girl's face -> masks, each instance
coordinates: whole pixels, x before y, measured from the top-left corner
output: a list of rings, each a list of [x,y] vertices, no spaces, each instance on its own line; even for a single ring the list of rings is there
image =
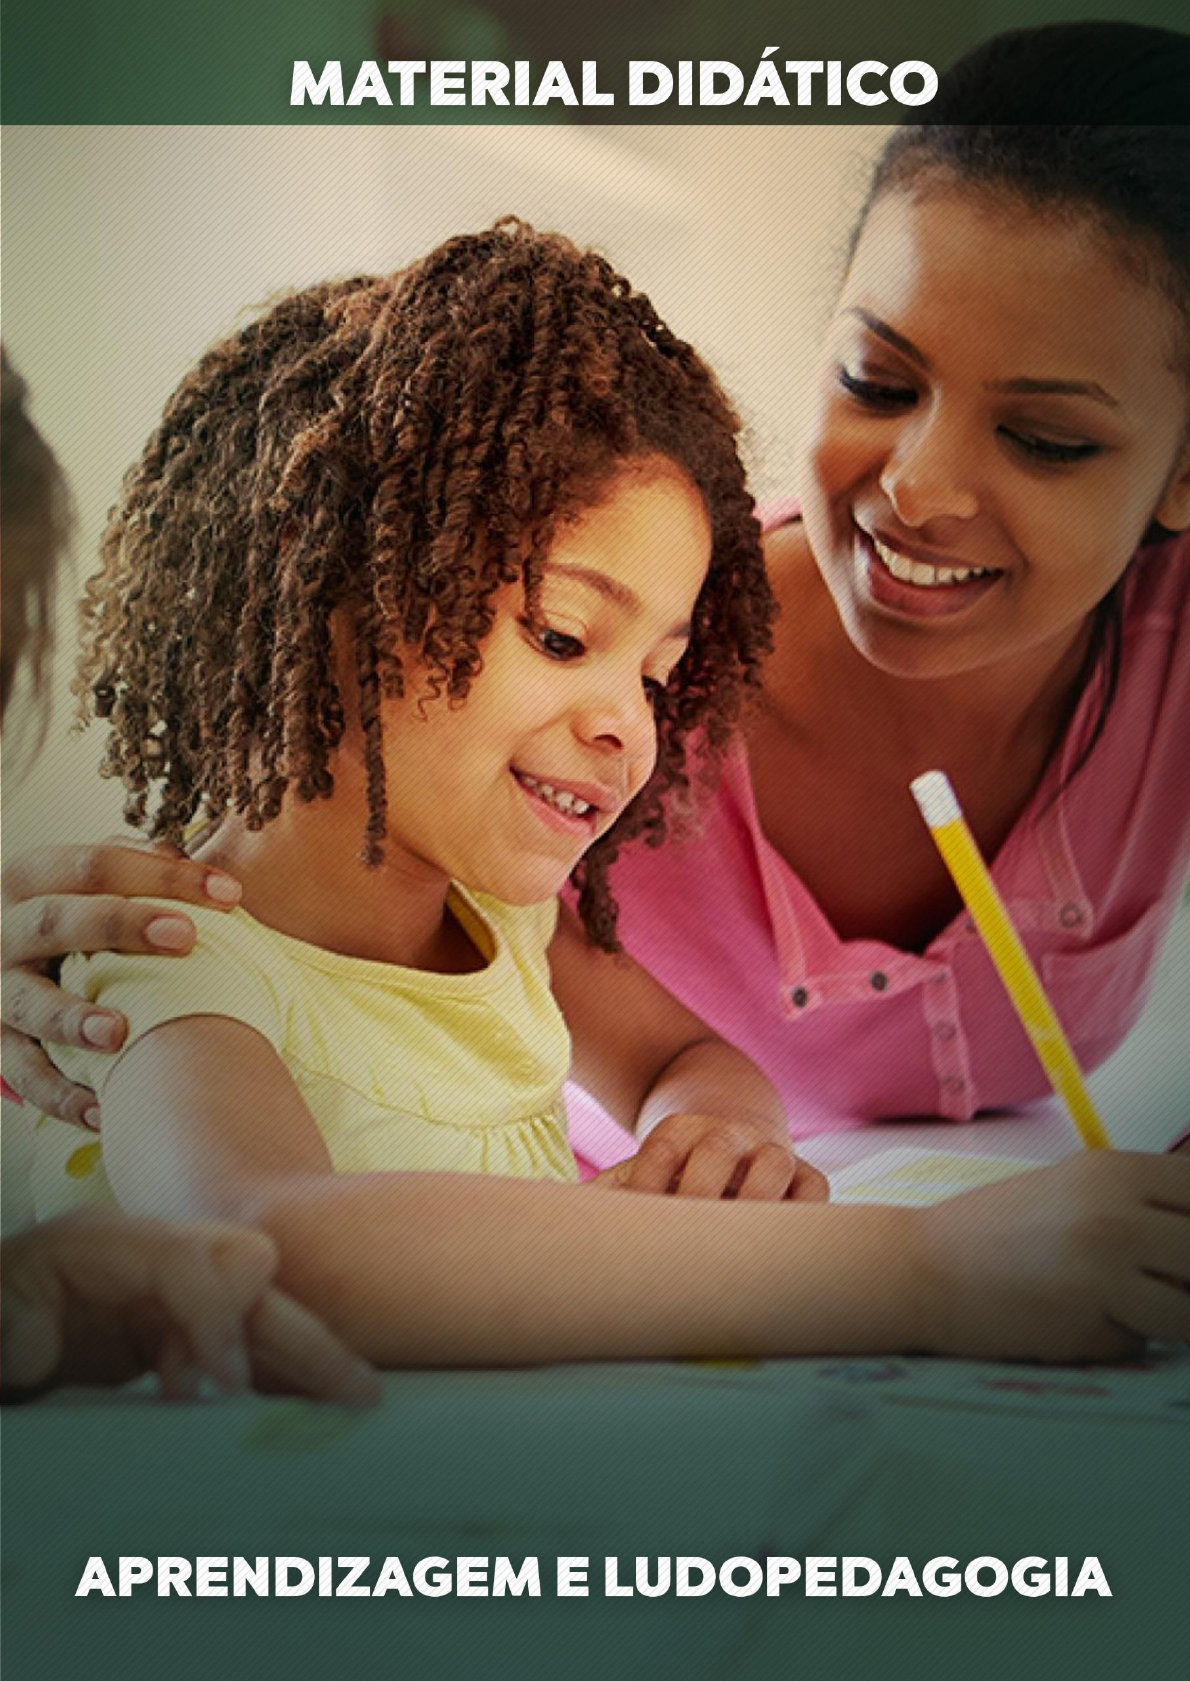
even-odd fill
[[[803,507],[807,537],[852,643],[874,664],[900,677],[945,676],[970,671],[1049,644],[1060,657],[1092,609],[1121,576],[1151,519],[1176,528],[1190,524],[1190,408],[1182,322],[1158,288],[1124,266],[1106,236],[1087,220],[1041,216],[957,186],[916,201],[897,192],[878,200],[868,217],[828,336],[811,439]]]
[[[483,648],[483,666],[464,702],[403,700],[386,706],[383,725],[390,794],[390,845],[464,883],[512,903],[536,903],[558,892],[581,855],[611,825],[652,774],[657,748],[651,691],[667,682],[687,646],[693,611],[711,559],[712,535],[703,498],[683,471],[659,457],[622,471],[603,501],[561,529],[548,554],[536,610],[531,615],[519,583],[500,591],[495,625]]]

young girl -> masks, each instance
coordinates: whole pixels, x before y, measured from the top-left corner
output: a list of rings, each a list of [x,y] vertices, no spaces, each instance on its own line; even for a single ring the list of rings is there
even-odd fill
[[[203,813],[214,821],[192,842],[199,862],[243,882],[241,910],[198,912],[199,946],[184,964],[101,955],[75,981],[131,1024],[119,1059],[72,1054],[69,1071],[95,1084],[104,1104],[103,1146],[47,1121],[36,1180],[43,1210],[110,1188],[133,1211],[231,1216],[258,1224],[278,1243],[285,1285],[378,1362],[450,1362],[618,1355],[906,1348],[1053,1356],[1118,1352],[1139,1335],[1185,1335],[1190,1316],[1178,1281],[1190,1274],[1189,1163],[1088,1158],[928,1211],[783,1207],[795,1176],[779,1101],[762,1075],[632,965],[617,957],[608,865],[630,834],[661,838],[694,730],[716,751],[767,646],[771,607],[728,407],[703,365],[602,260],[512,223],[450,242],[406,274],[298,293],[208,356],[183,384],[125,488],[90,595],[82,684],[114,726],[106,766],[125,780],[135,821],[159,784],[154,832],[177,839]],[[572,1054],[549,982],[572,1035],[575,1073],[622,1121],[650,1135],[652,1181],[671,1201],[512,1181],[574,1178],[559,1097]],[[574,873],[580,914],[554,931],[557,890]]]
[[[81,690],[113,724],[104,769],[123,778],[134,823],[158,785],[153,832],[179,839],[202,808],[211,830],[194,855],[244,882],[243,909],[205,924],[196,960],[163,977],[147,964],[91,964],[91,994],[126,1002],[138,1037],[169,1022],[178,1057],[218,1057],[230,1101],[255,1107],[281,1059],[339,1171],[432,1168],[573,1179],[560,1096],[571,1052],[546,971],[558,890],[582,857],[580,911],[595,942],[615,944],[607,865],[626,836],[663,825],[663,796],[684,781],[683,745],[692,727],[722,741],[767,641],[771,606],[728,407],[701,364],[602,261],[511,223],[447,245],[395,280],[360,279],[296,294],[208,356],[178,391],[125,490],[104,542],[104,573],[90,585]],[[664,1142],[680,1135],[691,1190],[717,1166],[684,1111],[728,1114],[742,1193],[784,1196],[794,1172],[780,1106],[766,1082],[640,975],[593,972],[577,927],[559,938],[554,961],[581,1057],[589,1043],[618,1106]],[[99,1153],[50,1128],[35,1173],[38,1212],[52,1212],[103,1188]],[[114,1132],[105,1154],[119,1176],[122,1146]]]

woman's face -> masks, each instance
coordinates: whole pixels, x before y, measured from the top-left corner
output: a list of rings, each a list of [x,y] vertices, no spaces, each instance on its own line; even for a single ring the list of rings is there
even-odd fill
[[[916,201],[898,192],[878,200],[867,219],[827,340],[811,437],[802,505],[808,539],[851,641],[874,665],[904,677],[953,676],[1050,645],[1060,658],[1088,615],[1121,575],[1152,519],[1177,529],[1190,523],[1190,406],[1182,321],[1158,288],[1124,265],[1107,236],[1088,220],[1045,216],[956,185]]]

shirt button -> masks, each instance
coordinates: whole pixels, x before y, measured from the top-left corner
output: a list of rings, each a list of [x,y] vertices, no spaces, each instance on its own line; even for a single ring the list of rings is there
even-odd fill
[[[965,1092],[967,1083],[965,1079],[956,1075],[950,1075],[945,1077],[942,1083],[944,1089],[957,1095]]]
[[[799,1009],[804,1008],[807,1004],[809,1000],[809,995],[807,990],[804,986],[800,986],[792,990],[791,995],[791,1000],[794,1006]]]
[[[957,1030],[955,1024],[950,1021],[940,1021],[935,1023],[932,1030],[934,1036],[937,1040],[945,1042],[954,1039]]]
[[[1061,925],[1066,928],[1076,928],[1083,922],[1083,913],[1081,907],[1074,903],[1069,903],[1061,907],[1059,918]]]
[[[880,992],[884,991],[889,985],[889,978],[886,973],[879,971],[875,971],[869,977],[871,986],[873,990]]]

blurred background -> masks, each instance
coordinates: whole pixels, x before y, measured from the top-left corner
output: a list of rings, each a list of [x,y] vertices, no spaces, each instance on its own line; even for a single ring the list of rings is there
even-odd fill
[[[92,567],[106,513],[173,387],[204,349],[280,290],[337,275],[397,268],[455,232],[478,229],[509,211],[597,247],[653,298],[671,326],[707,355],[743,414],[754,484],[759,497],[788,494],[794,482],[797,440],[819,335],[831,305],[851,222],[886,130],[878,127],[449,127],[25,127],[5,130],[3,156],[5,345],[32,390],[32,413],[66,469],[78,509],[73,571],[60,586],[52,715],[34,756],[28,727],[10,742],[3,834],[9,854],[40,841],[100,837],[120,825],[121,788],[96,776],[103,729],[71,730],[76,598]]]

